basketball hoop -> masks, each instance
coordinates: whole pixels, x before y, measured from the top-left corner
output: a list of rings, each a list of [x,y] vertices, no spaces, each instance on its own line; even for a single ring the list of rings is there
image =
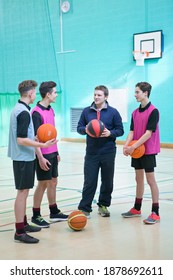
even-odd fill
[[[149,56],[149,52],[147,51],[133,51],[134,58],[136,61],[136,66],[144,66],[144,59]]]

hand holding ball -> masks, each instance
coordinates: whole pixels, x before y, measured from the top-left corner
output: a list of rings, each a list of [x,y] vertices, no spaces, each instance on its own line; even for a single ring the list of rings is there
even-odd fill
[[[44,143],[48,141],[56,138],[57,137],[57,133],[56,129],[53,125],[46,123],[48,124],[43,124],[38,128],[37,132],[37,136],[39,141]]]
[[[142,145],[141,145],[133,151],[133,153],[129,155],[133,158],[137,158],[135,159],[142,157],[143,156],[145,152],[145,147],[143,143]],[[128,146],[132,146],[137,140],[134,140],[130,142]]]

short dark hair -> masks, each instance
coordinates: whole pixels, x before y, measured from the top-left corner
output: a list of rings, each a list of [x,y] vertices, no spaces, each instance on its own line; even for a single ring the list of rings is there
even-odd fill
[[[55,86],[56,87],[57,84],[55,82],[51,81],[46,81],[48,82],[42,82],[40,85],[39,90],[40,94],[42,97],[43,99],[49,91],[50,94]]]
[[[37,87],[37,82],[33,80],[25,80],[21,82],[18,86],[18,90],[20,93],[20,95],[22,95],[28,92],[29,90],[34,89]]]
[[[103,92],[106,98],[109,94],[109,92],[107,87],[103,85],[98,85],[100,86],[97,86],[96,85],[95,90],[99,90],[103,91]]]
[[[142,90],[143,92],[147,91],[148,93],[148,97],[149,97],[151,92],[152,86],[147,82],[140,82],[136,84],[136,87],[139,87],[141,91]]]

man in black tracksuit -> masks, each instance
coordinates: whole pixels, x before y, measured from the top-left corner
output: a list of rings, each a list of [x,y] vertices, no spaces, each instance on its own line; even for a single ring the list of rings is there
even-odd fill
[[[90,106],[85,108],[82,113],[77,127],[77,132],[80,134],[85,135],[87,134],[87,139],[85,160],[84,165],[84,184],[82,194],[82,198],[79,204],[78,209],[82,211],[90,219],[90,212],[92,212],[92,203],[97,187],[99,168],[101,171],[101,181],[100,192],[98,200],[98,207],[99,214],[103,217],[109,217],[110,213],[107,208],[111,203],[111,196],[113,189],[114,167],[116,152],[116,138],[124,134],[122,119],[119,113],[116,109],[108,105],[107,99],[109,94],[108,89],[104,86],[96,86],[94,93],[94,101]],[[100,138],[96,138],[90,137],[87,133],[87,125],[92,119],[99,119],[105,124],[105,128]]]

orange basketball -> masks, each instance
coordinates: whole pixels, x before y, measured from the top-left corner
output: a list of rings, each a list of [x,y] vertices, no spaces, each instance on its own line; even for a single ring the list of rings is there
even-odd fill
[[[73,211],[68,217],[68,221],[67,219],[68,225],[69,227],[75,231],[79,231],[83,229],[86,226],[87,222],[87,217],[81,212],[83,211],[77,210],[75,211]]]
[[[133,153],[130,155],[132,158],[136,158],[137,159],[143,156],[145,152],[145,147],[143,143],[142,145],[135,149]],[[137,140],[134,140],[130,142],[129,145],[130,146],[134,144]]]
[[[55,139],[57,135],[57,133],[56,129],[53,125],[49,124],[43,124],[38,128],[37,132],[37,136],[39,141],[44,143],[48,141],[49,140]]]

